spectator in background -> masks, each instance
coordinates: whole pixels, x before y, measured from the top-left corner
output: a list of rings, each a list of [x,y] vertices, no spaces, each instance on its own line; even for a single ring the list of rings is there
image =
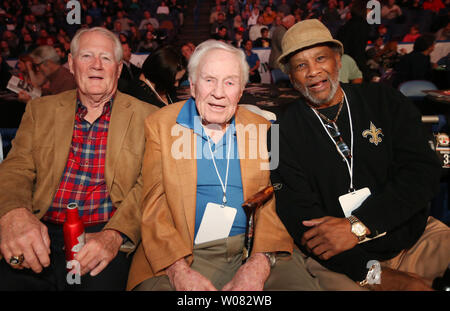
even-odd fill
[[[282,19],[281,25],[277,26],[274,31],[271,38],[272,42],[271,51],[269,58],[269,66],[271,70],[278,69],[280,74],[285,74],[279,70],[279,65],[277,61],[278,58],[281,54],[282,49],[281,45],[282,39],[286,31],[295,24],[295,19],[293,15],[288,15]]]
[[[249,82],[252,83],[260,83],[261,81],[261,77],[259,73],[260,61],[260,60],[257,54],[252,52],[252,41],[247,39],[244,43],[244,50],[246,58],[246,60],[249,66]]]
[[[30,33],[27,31],[19,41],[19,45],[18,50],[22,52],[23,53],[31,53],[36,47],[36,46],[32,37]]]
[[[84,22],[81,26],[83,28],[91,28],[96,26],[96,22],[95,24],[93,17],[89,15],[85,15]]]
[[[0,42],[0,55],[5,59],[11,58],[13,57],[13,53],[10,48],[7,41],[3,40],[1,41]]]
[[[401,57],[399,62],[395,69],[396,71],[396,75],[394,83],[394,87],[396,87],[403,82],[413,80],[427,80],[431,81],[432,75],[432,68],[436,65],[431,63],[430,56],[435,46],[435,37],[430,34],[425,34],[416,39],[412,52]]]
[[[231,29],[233,30],[233,35],[235,29],[241,29],[245,30],[246,29],[246,25],[244,24],[241,16],[240,15],[236,15],[233,20],[233,21]]]
[[[220,5],[217,5],[211,13],[209,19],[209,23],[212,24],[217,21],[219,17],[219,13],[223,13],[225,16],[225,13]]]
[[[287,2],[287,0],[281,0],[277,8],[277,12],[280,12],[284,14],[284,16],[291,14],[291,8]]]
[[[339,0],[338,2],[338,6],[337,10],[341,21],[341,23],[345,23],[345,22],[347,19],[347,15],[350,13],[352,4],[350,2],[347,6],[344,0]]]
[[[56,52],[60,58],[60,64],[68,69],[69,69],[68,59],[68,55],[67,51],[62,44],[58,43],[54,45],[54,48]]]
[[[363,82],[363,76],[356,63],[352,57],[344,53],[341,57],[341,67],[339,71],[339,81],[343,83],[346,83],[359,84]]]
[[[87,11],[87,14],[93,17],[94,21],[97,23],[99,23],[102,18],[102,11],[98,6],[97,2],[96,1],[92,1],[90,6]]]
[[[272,23],[273,23],[275,18],[276,18],[277,14],[275,11],[273,11],[271,6],[270,5],[266,5],[264,9],[263,18],[263,24],[268,27],[271,27]]]
[[[158,49],[153,53],[147,57],[142,66],[142,70],[137,81],[129,87],[129,94],[141,100],[149,103],[158,107],[162,107],[177,102],[176,89],[185,73],[185,69],[183,65],[181,56],[173,46],[167,45]]]
[[[191,42],[186,42],[181,48],[181,53],[184,58],[184,63],[185,63],[184,67],[186,67],[189,60],[195,49],[195,45]]]
[[[129,32],[128,42],[132,50],[136,51],[138,46],[141,41],[141,34],[136,25],[132,25],[130,28],[130,34]]]
[[[33,15],[38,16],[43,16],[45,13],[46,8],[46,4],[38,2],[40,1],[38,0],[32,0],[32,5],[30,6],[30,10]]]
[[[228,34],[228,29],[227,27],[223,25],[224,26],[220,26],[217,33],[212,36],[213,39],[225,42],[225,43],[229,43],[230,41]]]
[[[244,37],[243,36],[243,31],[242,31],[239,29],[237,29],[234,34],[234,38],[231,44],[236,47],[239,48],[243,48]]]
[[[217,20],[212,23],[210,28],[210,32],[211,36],[217,33],[218,32],[220,27],[223,26],[227,26],[227,23],[225,17],[225,13],[221,12],[219,12],[217,16]]]
[[[390,41],[391,36],[390,35],[388,32],[388,28],[384,24],[380,24],[377,28],[377,37],[381,37],[383,40],[383,42],[384,44]]]
[[[339,29],[336,37],[344,45],[344,53],[350,55],[356,62],[359,69],[363,72],[363,76],[366,81],[371,81],[371,72],[366,63],[367,62],[366,55],[366,48],[370,30],[369,25],[366,20],[366,5],[364,1],[354,0],[351,11],[351,19],[349,20]]]
[[[261,37],[261,29],[263,28],[267,28],[266,24],[265,26],[264,23],[264,19],[262,15],[261,14],[258,18],[257,23],[249,28],[249,39],[252,41],[254,41],[260,37]]]
[[[400,7],[396,4],[396,0],[388,0],[386,4],[381,6],[381,17],[389,22],[393,22],[397,18],[402,15],[402,11]]]
[[[335,0],[328,0],[327,7],[325,7],[322,11],[322,22],[325,24],[332,34],[334,37],[341,24],[341,22],[338,10],[337,9],[337,1]]]
[[[156,40],[155,41],[156,38],[153,32],[151,31],[147,31],[144,37],[144,41],[143,39],[139,44],[137,48],[137,52],[142,53],[150,53],[156,49],[158,48],[158,44]],[[148,24],[147,27],[149,26]]]
[[[150,12],[149,10],[145,10],[143,14],[144,14],[144,18],[141,21],[139,25],[139,30],[141,30],[142,31],[147,29],[146,26],[149,22],[150,23],[153,25],[154,29],[158,29],[159,27],[159,21],[155,18],[152,17]]]
[[[446,25],[442,28],[437,31],[436,34],[436,40],[439,41],[445,41],[450,40],[450,21],[448,21]]]
[[[116,34],[119,38],[119,36],[121,33],[125,34],[127,33],[123,30],[122,25],[122,23],[121,22],[116,20],[113,25],[113,30],[112,30],[114,34]]]
[[[124,42],[123,44],[122,42],[123,56],[123,66],[120,78],[122,78],[129,81],[132,81],[138,78],[140,74],[141,70],[140,68],[131,63],[132,51],[132,50],[128,42]]]
[[[17,76],[22,80],[29,84],[33,85],[28,69],[27,63],[32,63],[33,59],[27,54],[23,54],[19,56],[16,66],[18,71],[14,74]]]
[[[156,13],[158,15],[168,15],[170,14],[170,10],[165,1],[163,0],[157,8]]]
[[[260,13],[259,9],[255,6],[252,7],[251,13],[248,19],[247,24],[249,28],[254,25],[256,25],[259,17]]]
[[[416,39],[421,35],[419,31],[419,26],[417,25],[412,25],[410,28],[409,32],[403,37],[402,41],[405,42],[415,42]]]
[[[7,42],[10,50],[14,58],[15,56],[16,58],[18,51],[19,40],[17,36],[13,31],[6,30],[3,32],[2,39]]]
[[[261,31],[261,37],[254,41],[254,47],[258,47],[267,48],[271,47],[271,40],[269,37],[269,30],[266,28],[262,28]]]
[[[244,6],[243,11],[242,9],[241,16],[242,18],[244,23],[248,26],[248,21],[251,15],[251,11],[249,3],[247,2]],[[255,22],[256,24],[256,19]],[[259,15],[259,12],[258,13]]]
[[[41,46],[34,50],[30,55],[33,60],[33,68],[28,68],[31,78],[33,79],[34,70],[29,70],[34,68],[41,73],[45,79],[43,81],[38,77],[33,82],[34,85],[41,87],[43,96],[48,95],[53,95],[67,90],[71,90],[76,88],[75,80],[72,74],[69,70],[61,65],[59,56],[54,48],[50,46]]]
[[[130,31],[130,27],[133,22],[131,19],[125,16],[125,12],[119,10],[117,13],[117,17],[115,21],[115,23],[119,22],[121,25],[121,31],[123,31],[127,33]]]
[[[47,23],[46,28],[49,34],[54,37],[57,35],[59,26],[56,23],[56,21],[54,17],[52,16],[51,15],[48,19]],[[87,16],[89,16],[88,14]]]
[[[186,70],[184,75],[183,76],[180,80],[180,86],[188,86],[189,84],[188,76],[189,74],[187,69],[187,65],[191,57],[194,52],[196,47],[195,46],[192,42],[187,42],[181,47],[182,63],[184,69]]]
[[[45,28],[42,28],[39,32],[39,36],[37,40],[37,44],[38,46],[49,45],[47,42],[48,38],[52,37],[50,36]]]

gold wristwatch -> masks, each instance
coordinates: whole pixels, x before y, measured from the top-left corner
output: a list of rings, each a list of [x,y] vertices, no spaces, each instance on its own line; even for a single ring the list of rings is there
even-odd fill
[[[360,241],[364,240],[367,234],[368,230],[368,228],[356,217],[352,215],[348,217],[347,218],[351,225],[351,232],[356,235],[359,241]]]

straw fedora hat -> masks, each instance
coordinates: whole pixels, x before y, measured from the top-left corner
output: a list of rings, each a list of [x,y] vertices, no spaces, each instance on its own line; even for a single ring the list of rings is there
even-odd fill
[[[286,73],[287,69],[285,65],[289,60],[288,56],[294,52],[316,45],[323,43],[331,43],[337,45],[341,50],[341,54],[343,54],[343,46],[341,42],[334,39],[326,26],[316,19],[308,19],[297,23],[285,32],[282,41],[282,53],[277,60],[280,64],[280,68]]]

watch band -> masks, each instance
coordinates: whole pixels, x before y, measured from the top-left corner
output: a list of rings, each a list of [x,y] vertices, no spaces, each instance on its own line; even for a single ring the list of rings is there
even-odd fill
[[[352,225],[357,222],[361,222],[360,221],[356,216],[351,215],[348,217],[347,218],[349,221],[351,225]]]

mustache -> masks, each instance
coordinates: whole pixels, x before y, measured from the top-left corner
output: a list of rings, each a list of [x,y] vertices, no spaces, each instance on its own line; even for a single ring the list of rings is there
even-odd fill
[[[321,100],[316,98],[312,96],[307,86],[300,83],[297,80],[293,79],[293,87],[300,92],[313,107],[319,107],[323,104],[329,102],[333,98],[335,94],[338,89],[339,85],[338,75],[337,74],[335,78],[328,74],[327,75],[326,80],[330,81],[331,88],[330,92],[327,98]]]

